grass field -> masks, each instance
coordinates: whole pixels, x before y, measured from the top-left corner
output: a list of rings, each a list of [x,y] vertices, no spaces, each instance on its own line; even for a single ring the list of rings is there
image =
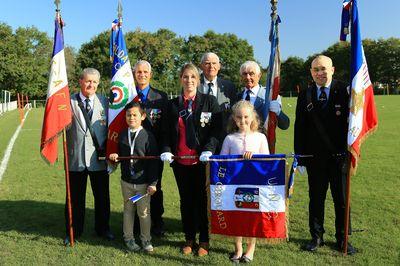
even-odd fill
[[[0,184],[0,265],[26,264],[31,265],[41,264],[96,265],[124,265],[131,264],[150,265],[163,264],[167,265],[230,264],[227,258],[233,247],[229,241],[212,240],[210,256],[203,258],[181,255],[179,249],[184,238],[181,232],[178,195],[171,169],[166,165],[163,180],[165,199],[165,219],[168,233],[164,239],[154,239],[155,252],[151,255],[126,253],[122,241],[122,202],[119,184],[119,174],[113,174],[110,181],[111,197],[111,226],[118,239],[112,242],[106,242],[94,236],[93,219],[94,215],[91,191],[88,188],[86,220],[84,234],[74,248],[64,247],[62,241],[64,234],[64,211],[65,185],[62,162],[51,167],[46,165],[39,155],[39,144],[43,113],[43,109],[34,109],[29,113],[24,126],[15,144],[7,170]],[[309,240],[308,225],[308,194],[306,176],[296,176],[294,194],[290,204],[289,242],[275,245],[258,244],[253,264],[260,265],[351,265],[400,265],[400,201],[399,190],[400,186],[398,166],[400,161],[397,153],[400,149],[400,96],[377,96],[376,100],[379,117],[379,130],[367,140],[362,149],[362,156],[357,175],[352,178],[352,224],[355,231],[349,241],[360,251],[354,256],[344,257],[334,249],[334,220],[333,203],[329,194],[326,204],[326,245],[313,254],[301,250],[301,246]],[[295,98],[284,98],[284,109],[292,121],[290,129],[286,131],[278,131],[278,153],[288,153],[292,151]],[[0,153],[1,159],[8,142],[18,125],[18,111],[13,111],[0,117]]]

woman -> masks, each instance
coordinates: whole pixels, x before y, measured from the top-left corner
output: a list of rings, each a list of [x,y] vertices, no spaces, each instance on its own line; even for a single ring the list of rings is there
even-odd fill
[[[167,123],[164,127],[163,152],[161,155],[161,160],[170,162],[173,169],[179,192],[180,198],[180,207],[182,223],[186,241],[182,249],[182,253],[186,255],[191,254],[196,245],[196,232],[199,231],[199,248],[197,252],[198,256],[204,256],[208,254],[209,243],[206,186],[205,165],[198,160],[205,161],[215,152],[219,142],[218,137],[221,131],[221,115],[217,101],[215,97],[197,92],[197,88],[200,81],[199,73],[196,66],[190,63],[184,65],[180,73],[180,81],[183,88],[181,95],[169,101],[167,112]],[[173,155],[180,156],[193,156],[189,159],[179,159],[173,160]]]

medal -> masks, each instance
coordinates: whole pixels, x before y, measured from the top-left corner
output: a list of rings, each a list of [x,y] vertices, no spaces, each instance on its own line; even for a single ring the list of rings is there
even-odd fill
[[[205,123],[209,123],[209,119],[207,118],[205,118],[204,121]]]
[[[342,114],[341,113],[338,109],[336,112],[337,117],[338,116]]]
[[[203,121],[201,124],[201,127],[205,127],[205,123]]]
[[[202,118],[200,118],[200,122],[203,123],[205,122],[205,120],[202,116]]]

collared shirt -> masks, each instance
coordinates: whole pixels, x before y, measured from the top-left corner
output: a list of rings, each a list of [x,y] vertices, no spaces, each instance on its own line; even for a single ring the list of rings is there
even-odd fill
[[[141,101],[144,102],[148,99],[147,98],[150,88],[150,85],[149,85],[142,90],[136,87],[137,92],[141,91],[142,95],[143,93],[143,98],[141,98]]]
[[[89,99],[89,104],[91,108],[89,109],[93,110],[94,104],[94,99],[95,95],[94,94],[90,96]],[[79,95],[81,99],[84,104],[85,109],[86,107],[86,101],[84,101],[88,98],[81,93],[83,92],[79,92]]]
[[[207,80],[207,79],[204,75],[204,82],[203,86],[205,94],[208,94],[209,86],[207,85],[211,82],[213,83],[212,89],[213,93],[214,96],[217,97],[217,91],[218,87],[217,82],[217,75],[212,81]]]
[[[258,85],[250,89],[246,88],[245,88],[243,93],[242,95],[242,99],[245,100],[247,93],[248,90],[250,90],[250,102],[254,105],[256,99],[260,88],[260,87],[259,83]]]
[[[323,86],[324,87],[325,87],[324,91],[325,91],[327,98],[328,101],[329,99],[329,97],[331,84],[330,84],[326,86]],[[321,90],[320,89],[322,86],[316,85],[317,89],[317,98],[318,100],[321,93]]]

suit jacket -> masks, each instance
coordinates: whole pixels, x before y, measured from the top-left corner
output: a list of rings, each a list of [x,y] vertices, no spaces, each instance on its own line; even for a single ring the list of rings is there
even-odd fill
[[[265,97],[266,88],[261,86],[256,97],[256,99],[254,103],[254,107],[259,117],[261,122],[260,126],[262,126],[266,120],[266,118],[263,111],[265,103],[269,105],[269,100],[267,103]],[[290,121],[287,115],[281,110],[280,114],[277,117],[277,125],[280,129],[285,130],[289,127],[290,123]],[[245,90],[242,90],[237,96],[238,101],[242,99],[243,95],[243,94]]]
[[[323,157],[329,157],[333,154],[328,148],[323,139],[320,132],[317,128],[309,110],[307,100],[307,90],[311,90],[312,106],[313,110],[319,118],[320,123],[324,129],[325,133],[335,148],[334,154],[344,153],[347,149],[347,139],[349,106],[349,95],[346,84],[333,80],[331,84],[328,101],[326,107],[322,108],[318,103],[317,94],[317,88],[315,83],[305,90],[301,91],[297,99],[296,116],[294,132],[294,149],[296,154],[316,155],[313,159],[319,159]],[[303,166],[306,160],[303,160]]]
[[[146,112],[146,119],[142,123],[143,128],[153,133],[156,139],[159,150],[161,147],[161,142],[160,140],[162,136],[162,128],[165,123],[166,114],[166,110],[168,102],[168,97],[166,93],[162,91],[156,89],[151,86],[146,100],[143,104]]]
[[[197,142],[199,145],[195,148],[199,154],[203,151],[210,151],[214,154],[218,147],[221,128],[221,112],[215,97],[197,92],[195,99],[195,108],[193,111],[194,124]],[[162,152],[170,152],[175,153],[177,148],[178,138],[179,137],[178,130],[179,112],[182,102],[182,97],[181,95],[169,101],[167,111],[167,123],[164,128],[163,141],[163,147]],[[211,112],[211,117],[210,121],[202,126],[200,120],[202,112]]]
[[[131,164],[129,160],[121,161],[121,179],[129,183],[136,184],[147,184],[156,185],[158,178],[159,174],[158,159],[154,160],[134,160],[132,167],[134,171],[133,176],[131,173]],[[155,136],[150,132],[143,128],[139,132],[135,139],[134,147],[133,156],[144,156],[159,155],[158,151]],[[128,137],[128,129],[124,129],[119,135],[118,150],[118,154],[121,156],[130,156],[130,147]]]
[[[106,170],[106,161],[98,161],[98,156],[89,130],[87,129],[85,120],[82,112],[78,104],[77,96],[78,98],[80,93],[72,95],[71,100],[71,106],[73,115],[72,119],[72,123],[70,127],[66,132],[67,140],[67,149],[69,158],[68,159],[69,171],[84,171],[86,168],[90,171],[99,171]],[[96,94],[93,101],[93,106],[91,124],[99,144],[103,148],[105,148],[107,133],[107,125],[108,103],[107,99],[104,97]]]

